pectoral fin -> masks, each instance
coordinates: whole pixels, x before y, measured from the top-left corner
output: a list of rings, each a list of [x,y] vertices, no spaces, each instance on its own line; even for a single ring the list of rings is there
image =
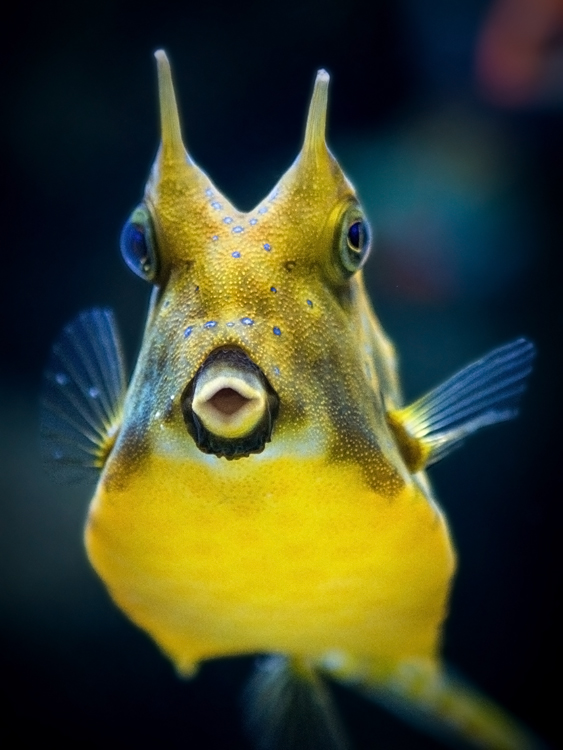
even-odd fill
[[[110,310],[95,308],[82,313],[64,329],[55,343],[43,379],[41,423],[41,452],[46,465],[56,470],[56,475],[63,480],[78,481],[95,476],[103,466],[115,441],[122,418],[122,410],[126,389],[125,370],[121,345],[113,315]]]
[[[535,353],[534,345],[523,337],[494,350],[481,359],[471,364],[407,407],[388,413],[388,423],[396,438],[400,450],[410,471],[415,472],[435,463],[460,444],[468,436],[482,427],[498,423],[515,417],[519,400],[526,387],[526,379],[530,374]]]

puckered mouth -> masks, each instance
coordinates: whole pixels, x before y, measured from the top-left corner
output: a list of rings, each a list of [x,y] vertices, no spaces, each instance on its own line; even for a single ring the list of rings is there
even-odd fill
[[[240,349],[233,347],[222,347],[211,352],[194,377],[188,384],[182,396],[182,411],[187,428],[200,450],[230,459],[239,458],[262,451],[270,439],[279,404],[278,396],[270,385],[261,369]]]

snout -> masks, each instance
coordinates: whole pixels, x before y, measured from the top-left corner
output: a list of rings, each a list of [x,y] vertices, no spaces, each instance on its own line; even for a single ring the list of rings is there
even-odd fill
[[[271,437],[273,426],[278,411],[279,399],[261,370],[242,350],[232,347],[218,348],[210,354],[186,388],[182,397],[182,410],[188,431],[202,451],[231,459],[247,456],[251,453],[261,452]]]

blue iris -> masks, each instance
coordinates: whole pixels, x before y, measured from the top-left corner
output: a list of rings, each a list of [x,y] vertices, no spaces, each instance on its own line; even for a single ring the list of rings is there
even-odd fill
[[[362,267],[369,253],[370,245],[370,234],[369,227],[366,221],[359,218],[354,218],[353,222],[349,225],[345,235],[343,235],[340,250],[341,260],[345,269],[349,274],[353,274],[357,270]]]
[[[128,222],[127,222],[122,231],[120,243],[121,247],[121,251],[128,266],[135,272],[140,275],[144,275],[149,259],[144,227]]]
[[[149,280],[153,280],[156,274],[156,260],[154,250],[151,219],[147,209],[142,205],[135,209],[123,228],[120,239],[120,247],[124,260],[132,271],[142,278]]]
[[[351,249],[357,252],[361,255],[366,251],[369,244],[369,233],[367,225],[365,222],[360,220],[355,222],[349,227],[348,234],[348,243]]]

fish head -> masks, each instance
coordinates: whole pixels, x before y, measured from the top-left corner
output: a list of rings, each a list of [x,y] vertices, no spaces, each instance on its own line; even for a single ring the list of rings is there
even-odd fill
[[[268,196],[249,212],[241,212],[226,199],[188,154],[183,142],[169,64],[164,52],[157,52],[162,142],[147,184],[142,204],[134,211],[122,234],[122,251],[130,267],[156,285],[143,344],[124,417],[153,429],[171,430],[178,444],[189,434],[200,451],[234,459],[262,451],[273,435],[292,436],[302,446],[305,434],[317,444],[339,428],[336,412],[350,414],[373,409],[375,373],[371,348],[366,339],[365,314],[369,307],[363,286],[361,269],[370,250],[370,229],[354,189],[325,143],[325,126],[329,75],[323,70],[317,74],[302,147],[298,157]]]

